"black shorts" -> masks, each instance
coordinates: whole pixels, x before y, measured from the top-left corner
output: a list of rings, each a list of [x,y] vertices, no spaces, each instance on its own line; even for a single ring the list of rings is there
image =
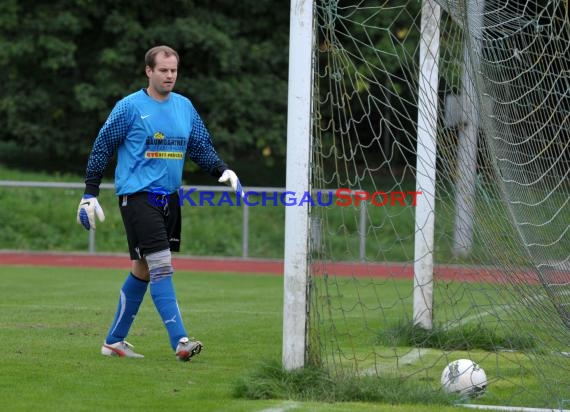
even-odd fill
[[[127,237],[130,256],[132,260],[138,260],[151,253],[169,249],[174,252],[178,252],[180,248],[181,220],[181,211],[178,194],[176,192],[170,195],[161,196],[151,192],[141,192],[130,195],[119,196],[119,206]]]

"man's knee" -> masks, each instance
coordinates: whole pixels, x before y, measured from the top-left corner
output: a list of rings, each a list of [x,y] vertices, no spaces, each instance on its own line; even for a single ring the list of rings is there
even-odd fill
[[[150,277],[149,273],[149,269],[145,259],[142,259],[138,260],[133,260],[132,263],[131,271],[133,275],[137,278],[145,281],[149,281]]]
[[[151,282],[155,282],[160,280],[166,277],[171,276],[173,271],[171,259],[171,253],[169,249],[149,254],[145,258],[148,266],[149,274]]]

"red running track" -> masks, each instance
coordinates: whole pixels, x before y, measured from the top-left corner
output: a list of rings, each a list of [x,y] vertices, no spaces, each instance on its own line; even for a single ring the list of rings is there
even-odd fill
[[[130,270],[130,261],[128,255],[100,254],[61,253],[0,251],[0,266],[37,266],[70,267],[109,268],[124,270]],[[282,260],[235,258],[197,257],[183,257],[174,255],[173,266],[178,271],[217,272],[230,273],[283,275],[284,264]],[[390,263],[364,263],[328,262],[313,265],[312,273],[342,276],[399,278],[408,279],[413,278],[413,268],[412,264]],[[453,280],[465,282],[504,282],[507,276],[516,278],[517,282],[536,283],[538,279],[536,273],[529,271],[520,271],[515,273],[507,274],[494,268],[463,266],[441,266],[434,267],[434,275],[437,280]]]
[[[100,268],[111,268],[125,270],[130,270],[130,257],[126,254],[95,254],[26,252],[10,252],[0,251],[0,265],[29,266],[79,267]],[[223,258],[208,258],[180,257],[174,256],[173,265],[176,270],[207,272],[265,273],[270,274],[283,274],[283,262],[278,260],[227,259]]]

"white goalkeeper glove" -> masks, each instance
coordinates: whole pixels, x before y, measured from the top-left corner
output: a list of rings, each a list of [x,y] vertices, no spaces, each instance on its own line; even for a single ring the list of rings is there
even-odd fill
[[[81,224],[87,230],[91,229],[95,230],[96,226],[96,222],[95,215],[102,222],[106,219],[103,211],[96,197],[92,195],[84,195],[79,204],[77,215],[77,223]]]
[[[226,169],[221,176],[218,181],[218,182],[227,184],[231,186],[234,191],[242,197],[244,196],[244,192],[240,182],[235,172],[229,169]]]

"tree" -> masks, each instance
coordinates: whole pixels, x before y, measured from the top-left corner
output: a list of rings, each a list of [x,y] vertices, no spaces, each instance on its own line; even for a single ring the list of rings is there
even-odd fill
[[[129,1],[57,0],[53,1],[5,0],[0,5],[0,66],[6,78],[0,93],[0,122],[4,125],[0,140],[6,142],[17,142],[18,152],[39,152],[55,166],[68,168],[83,168],[92,142],[99,128],[116,101],[121,97],[146,85],[142,62],[145,51],[155,44],[167,44],[180,51],[181,61],[177,91],[191,98],[210,130],[223,157],[228,160],[246,157],[248,161],[265,165],[285,156],[289,4],[281,2],[233,1],[189,1],[151,2],[139,0]]]

